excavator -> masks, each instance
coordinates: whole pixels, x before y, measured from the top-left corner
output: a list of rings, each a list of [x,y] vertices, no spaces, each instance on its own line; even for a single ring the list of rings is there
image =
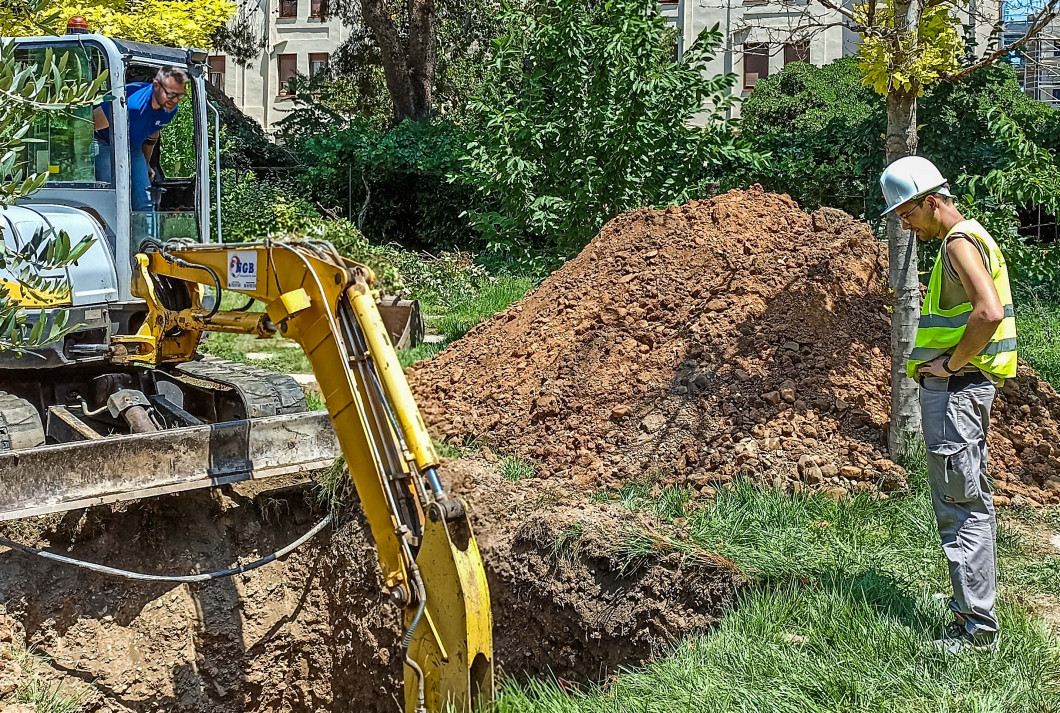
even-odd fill
[[[28,67],[63,53],[69,81],[86,82],[105,75],[112,130],[109,147],[93,140],[92,106],[41,116],[31,128],[26,160],[31,170],[50,174],[45,187],[12,207],[0,208],[0,231],[9,248],[18,249],[44,230],[92,238],[90,248],[72,264],[50,275],[69,289],[19,292],[17,276],[0,272],[0,278],[25,311],[29,324],[66,313],[68,328],[54,343],[22,352],[0,352],[0,521],[191,489],[320,469],[342,455],[376,544],[387,595],[405,610],[405,710],[410,712],[470,710],[493,699],[492,619],[483,564],[464,503],[447,492],[438,474],[438,458],[396,355],[393,339],[408,339],[410,309],[378,295],[371,269],[341,256],[331,244],[310,239],[225,243],[220,209],[219,120],[205,88],[206,53],[117,40],[90,32],[78,17],[63,36],[14,38],[16,62]],[[194,156],[187,176],[166,176],[156,150],[151,211],[132,211],[125,85],[151,78],[164,65],[187,72],[191,125],[183,155]],[[209,331],[291,339],[303,348],[320,388],[327,412],[308,411],[301,387],[291,377],[199,354],[203,338]],[[112,170],[96,169],[100,150],[111,151]],[[212,136],[214,180],[210,186]]]

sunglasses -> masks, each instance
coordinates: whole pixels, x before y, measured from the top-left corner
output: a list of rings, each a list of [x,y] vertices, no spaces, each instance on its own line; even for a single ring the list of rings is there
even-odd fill
[[[175,99],[181,99],[186,95],[186,91],[176,91],[176,92],[168,90],[156,79],[155,82],[164,95],[170,100]]]
[[[914,212],[923,204],[927,197],[928,196],[924,196],[907,211],[904,213],[896,213],[897,217],[902,221],[906,221],[910,215]]]

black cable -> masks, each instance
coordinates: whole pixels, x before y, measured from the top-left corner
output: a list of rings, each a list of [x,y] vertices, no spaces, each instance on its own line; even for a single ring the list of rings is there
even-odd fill
[[[4,537],[0,537],[0,544],[19,551],[61,563],[72,565],[100,573],[137,580],[188,583],[201,582],[238,575],[258,568],[283,557],[299,547],[317,534],[333,520],[333,513],[329,513],[309,531],[297,540],[282,549],[248,564],[235,568],[195,575],[153,575],[119,569],[80,560],[16,542]]]

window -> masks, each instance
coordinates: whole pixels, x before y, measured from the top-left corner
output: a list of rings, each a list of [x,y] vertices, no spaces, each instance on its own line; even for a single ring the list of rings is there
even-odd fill
[[[314,77],[319,73],[326,71],[329,58],[328,53],[311,53],[309,56],[309,76]]]
[[[278,65],[278,92],[279,96],[290,96],[288,84],[289,80],[297,74],[297,55],[293,54],[282,54],[277,57]]]
[[[764,43],[748,43],[743,45],[743,59],[744,91],[751,91],[759,79],[767,77],[769,73],[769,46]]]
[[[784,64],[785,66],[793,62],[809,62],[809,45],[808,41],[804,40],[796,43],[788,43],[784,45]]]
[[[97,133],[94,127],[100,121],[104,127],[109,124],[110,105],[97,107],[84,106],[66,110],[43,110],[35,113],[27,137],[28,141],[19,150],[29,172],[47,174],[49,186],[59,183],[80,183],[98,187],[113,182],[113,152],[109,131],[102,127]],[[106,57],[93,43],[83,45],[51,43],[47,44],[15,49],[16,72],[24,66],[42,66],[47,51],[54,51],[56,60],[66,59],[59,73],[63,81],[70,84],[90,82],[107,69]]]
[[[298,0],[279,0],[279,18],[284,19],[296,19],[298,15]]]
[[[224,91],[225,83],[226,57],[222,56],[212,56],[208,58],[208,81],[217,89]]]
[[[329,11],[327,0],[310,0],[310,12],[309,17],[322,20],[328,17]]]

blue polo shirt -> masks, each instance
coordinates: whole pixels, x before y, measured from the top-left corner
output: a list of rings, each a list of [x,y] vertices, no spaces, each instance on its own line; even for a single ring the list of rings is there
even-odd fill
[[[131,149],[139,149],[146,139],[158,131],[171,121],[177,112],[177,107],[172,111],[152,108],[151,99],[154,87],[152,82],[129,83],[126,88],[130,143]],[[111,144],[111,128],[95,131],[95,137],[104,143]],[[111,102],[107,102],[102,105],[102,109],[109,122],[112,122]]]

